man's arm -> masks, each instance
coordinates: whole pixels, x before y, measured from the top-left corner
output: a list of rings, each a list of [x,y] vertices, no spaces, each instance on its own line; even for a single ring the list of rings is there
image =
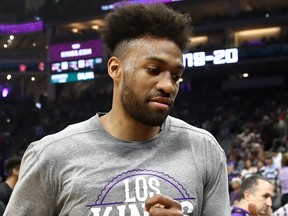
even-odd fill
[[[215,151],[216,152],[207,152],[207,159],[208,167],[206,184],[204,188],[202,213],[201,216],[212,216],[210,215],[216,216],[231,215],[228,187],[228,179],[227,166],[226,157],[224,151],[219,152]]]
[[[50,182],[44,177],[43,172],[45,173],[47,169],[47,165],[45,163],[35,152],[32,147],[28,148],[24,155],[21,163],[19,179],[13,191],[9,202],[7,206],[5,211],[4,216],[18,216],[35,215],[48,216],[53,215],[54,212],[53,199],[51,195],[52,191],[51,187],[49,187]]]

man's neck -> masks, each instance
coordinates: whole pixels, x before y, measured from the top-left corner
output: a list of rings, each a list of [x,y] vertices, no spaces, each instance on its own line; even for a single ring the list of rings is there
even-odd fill
[[[248,212],[248,203],[244,200],[240,200],[235,206],[245,210]]]
[[[123,118],[119,117],[119,115],[112,112],[110,112],[105,115],[101,117],[100,116],[100,121],[105,130],[113,136],[119,139],[129,141],[144,141],[152,138],[158,134],[160,132],[161,128],[160,126],[149,126],[128,118]]]
[[[6,181],[4,182],[12,189],[14,189],[15,186],[17,181],[14,177],[8,177]]]

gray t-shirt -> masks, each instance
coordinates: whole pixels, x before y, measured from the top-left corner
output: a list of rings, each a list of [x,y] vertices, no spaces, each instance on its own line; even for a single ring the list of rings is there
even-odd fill
[[[20,177],[14,189],[4,216],[48,216],[52,215],[91,216],[149,216],[144,210],[144,201],[155,194],[164,194],[181,202],[184,215],[195,216],[225,216],[230,214],[229,208],[228,179],[226,165],[226,158],[224,152],[213,136],[207,131],[192,126],[181,120],[168,116],[161,132],[152,139],[141,142],[133,142],[120,140],[107,133],[99,121],[99,113],[86,121],[69,126],[62,131],[44,138],[31,144],[25,152],[20,169]]]

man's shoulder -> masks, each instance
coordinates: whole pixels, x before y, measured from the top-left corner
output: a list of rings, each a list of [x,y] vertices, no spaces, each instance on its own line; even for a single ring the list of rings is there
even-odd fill
[[[174,131],[178,131],[182,133],[187,133],[195,136],[201,138],[205,138],[211,140],[216,143],[218,143],[216,139],[210,132],[206,130],[192,125],[188,123],[181,119],[170,116],[169,115],[170,126],[170,130]]]
[[[33,148],[33,151],[37,152],[41,152],[49,147],[54,151],[53,145],[58,145],[61,143],[66,143],[74,137],[79,136],[87,136],[88,133],[97,130],[95,122],[96,120],[94,115],[93,117],[92,117],[88,119],[87,120],[72,124],[68,126],[62,130],[56,133],[48,135],[39,140],[35,141],[29,145],[28,149],[31,151]]]
[[[5,182],[1,182],[0,185],[0,189],[10,189],[10,188],[6,182],[4,181]]]
[[[6,182],[2,182],[0,185],[0,198],[1,198],[0,200],[5,201],[1,199],[4,197],[2,196],[6,197],[8,195],[6,194],[11,194],[12,190],[8,185]]]

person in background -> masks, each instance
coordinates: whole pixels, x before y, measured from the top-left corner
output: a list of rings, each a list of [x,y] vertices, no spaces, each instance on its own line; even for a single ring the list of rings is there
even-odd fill
[[[273,135],[274,133],[273,140],[273,144],[272,148],[279,150],[285,148],[287,135],[287,126],[285,120],[285,116],[282,114],[281,113],[278,117],[278,120],[274,125],[273,131],[274,129]]]
[[[7,177],[5,181],[0,184],[0,201],[2,201],[6,207],[7,203],[8,204],[11,194],[18,180],[19,172],[21,161],[21,157],[16,156],[12,156],[14,157],[9,158],[6,163],[4,167]]]
[[[286,204],[275,211],[273,212],[273,216],[287,216],[288,214],[288,203]]]
[[[240,194],[240,190],[242,182],[241,178],[237,177],[236,177],[232,179],[231,184],[231,189],[232,191],[230,193],[230,205],[232,206],[236,204],[239,200]]]
[[[241,171],[241,175],[243,179],[248,177],[256,173],[257,173],[257,167],[253,166],[252,161],[249,159],[248,158],[245,162],[245,168]]]
[[[178,92],[181,79],[184,71],[183,56],[191,39],[191,17],[175,11],[163,4],[126,4],[110,12],[105,18],[105,28],[100,30],[101,36],[111,54],[107,64],[108,73],[113,81],[113,89],[112,106],[109,112],[100,112],[85,121],[74,124],[55,134],[50,135],[30,144],[24,155],[20,170],[20,177],[5,211],[4,216],[45,215],[126,215],[181,216],[185,215],[210,216],[227,216],[230,212],[226,158],[224,151],[212,134],[169,115]]]
[[[257,215],[262,216],[266,215],[273,210],[271,209],[272,205],[272,198],[274,194],[273,189],[273,185],[266,179],[262,176],[257,174],[254,175],[244,179],[241,185],[240,192],[240,198],[239,202],[235,205],[233,206],[231,215],[234,216],[244,216]],[[253,205],[257,210],[255,215],[255,211],[251,210],[251,205]]]
[[[262,175],[272,183],[274,188],[274,192],[275,194],[279,193],[280,190],[278,177],[279,171],[279,167],[278,167],[274,164],[273,157],[272,153],[270,152],[266,152],[265,157],[265,168],[263,172],[262,171]]]
[[[280,170],[279,169],[279,173],[278,177],[281,191],[281,206],[283,206],[288,203],[288,152],[287,152],[282,155],[282,159],[281,162],[282,166]]]
[[[259,159],[257,163],[257,174],[259,174],[263,176],[263,173],[265,169],[265,161],[260,159]]]

